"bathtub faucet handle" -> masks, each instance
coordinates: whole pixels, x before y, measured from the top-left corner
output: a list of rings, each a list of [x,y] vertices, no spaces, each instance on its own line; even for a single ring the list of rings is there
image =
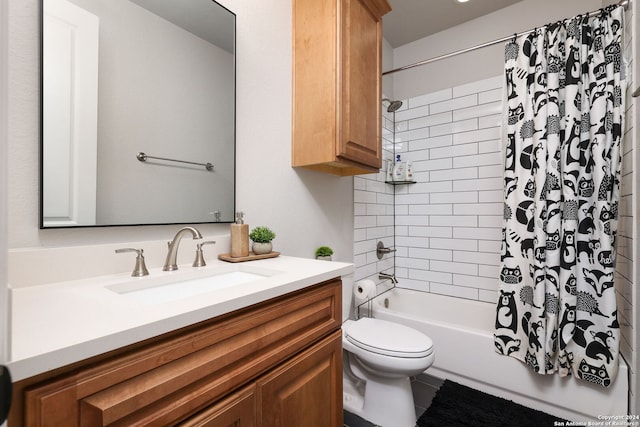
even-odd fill
[[[384,255],[384,254],[388,254],[394,252],[396,252],[396,249],[389,248],[384,246],[384,244],[381,240],[377,243],[376,254],[378,259],[382,259]]]

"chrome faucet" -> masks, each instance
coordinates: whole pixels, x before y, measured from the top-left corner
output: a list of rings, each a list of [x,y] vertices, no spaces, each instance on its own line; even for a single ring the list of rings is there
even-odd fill
[[[136,252],[137,254],[135,266],[133,271],[131,275],[133,277],[140,277],[145,276],[149,274],[145,264],[145,260],[143,254],[143,249],[127,248],[122,248],[120,249],[116,249],[114,253]]]
[[[177,254],[180,241],[183,236],[186,232],[191,232],[193,239],[202,239],[202,235],[196,228],[192,227],[182,227],[176,234],[173,240],[168,243],[168,251],[164,266],[163,267],[163,271],[172,271],[178,269],[177,262]]]
[[[379,279],[382,280],[387,280],[387,279],[391,281],[393,285],[394,285],[398,284],[398,281],[394,274],[390,274],[384,273],[380,272],[382,273],[379,273]]]
[[[381,260],[385,254],[389,254],[397,251],[396,250],[396,249],[385,247],[382,241],[377,242],[376,250],[376,254],[378,259]]]

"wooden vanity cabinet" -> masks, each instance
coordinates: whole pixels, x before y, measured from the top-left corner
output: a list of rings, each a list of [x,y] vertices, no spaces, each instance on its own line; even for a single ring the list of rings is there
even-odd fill
[[[188,420],[177,425],[181,427],[232,427],[236,426],[249,427],[256,427],[256,407],[255,386],[251,385],[245,389],[226,398],[210,406]]]
[[[312,348],[297,356],[257,382],[258,410],[258,426],[265,427],[315,426],[343,426],[342,405],[342,344],[341,331],[336,331]]]
[[[14,384],[15,401],[10,413],[9,426],[163,426],[167,425],[196,426],[342,426],[341,280],[335,279],[243,309],[32,378]]]
[[[309,349],[258,380],[255,384],[204,410],[179,426],[184,427],[216,427],[239,426],[246,427],[343,426],[342,405],[342,392],[341,331],[335,331],[331,335]]]
[[[293,100],[292,167],[302,167],[341,176],[375,173],[381,168],[381,96],[382,16],[391,10],[387,0],[293,0]]]

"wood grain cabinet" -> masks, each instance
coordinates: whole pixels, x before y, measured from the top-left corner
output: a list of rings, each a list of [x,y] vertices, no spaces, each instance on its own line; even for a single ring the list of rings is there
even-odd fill
[[[292,165],[341,176],[373,173],[378,172],[381,166],[381,64],[382,16],[391,10],[387,0],[293,0],[293,106]]]
[[[255,386],[251,385],[240,392],[235,393],[219,402],[217,402],[186,421],[178,424],[181,427],[256,427],[256,411]]]
[[[342,360],[341,331],[336,331],[317,345],[280,367],[257,382],[259,427],[321,426],[342,426]]]
[[[222,316],[47,373],[14,384],[15,401],[10,414],[9,426],[164,426],[169,425],[194,426],[342,426],[341,280],[334,279],[300,291]]]

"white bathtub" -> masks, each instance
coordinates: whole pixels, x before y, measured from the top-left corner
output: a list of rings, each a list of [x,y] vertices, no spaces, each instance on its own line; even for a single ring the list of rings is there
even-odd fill
[[[520,361],[496,353],[493,340],[493,330],[495,322],[495,308],[493,304],[444,296],[405,289],[395,288],[377,297],[371,305],[374,317],[408,325],[423,332],[434,341],[435,362],[425,373],[438,378],[451,380],[569,420],[580,421],[597,420],[598,415],[627,415],[628,401],[628,367],[621,358],[619,372],[611,387],[607,389],[572,377],[561,378],[557,375],[540,375],[533,372]]]

